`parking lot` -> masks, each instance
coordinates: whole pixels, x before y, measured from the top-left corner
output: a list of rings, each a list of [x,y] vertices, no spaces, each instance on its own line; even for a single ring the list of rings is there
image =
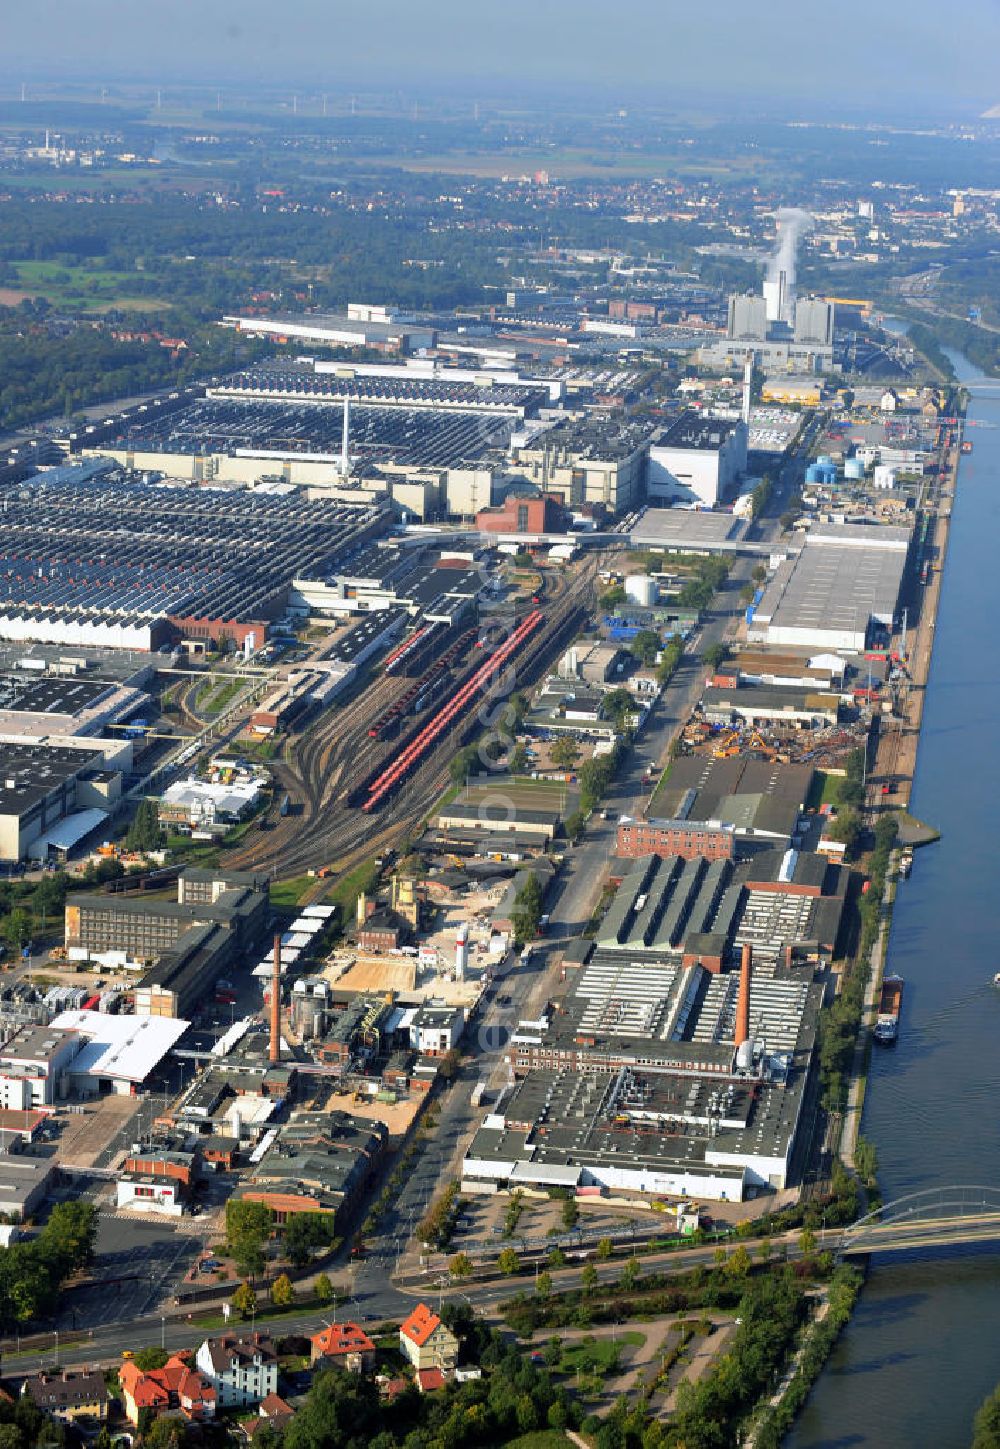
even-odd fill
[[[73,1328],[82,1321],[93,1327],[116,1323],[123,1323],[154,1310],[172,1297],[202,1242],[187,1226],[177,1230],[166,1224],[147,1224],[111,1215],[101,1215],[97,1240],[97,1256],[92,1272],[93,1282],[65,1290],[57,1326],[60,1330]]]

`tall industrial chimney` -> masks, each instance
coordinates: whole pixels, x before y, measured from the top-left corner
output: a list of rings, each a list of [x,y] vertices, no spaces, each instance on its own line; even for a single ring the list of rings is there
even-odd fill
[[[743,422],[749,427],[750,421],[752,384],[754,361],[754,355],[752,351],[747,354],[744,370],[741,416]]]
[[[273,972],[270,1005],[270,1031],[269,1060],[271,1064],[278,1064],[280,1060],[280,1009],[281,935],[275,934],[273,944]]]
[[[749,1040],[751,975],[752,971],[752,947],[748,944],[744,944],[742,950],[739,990],[737,1005],[734,1045],[738,1049]]]

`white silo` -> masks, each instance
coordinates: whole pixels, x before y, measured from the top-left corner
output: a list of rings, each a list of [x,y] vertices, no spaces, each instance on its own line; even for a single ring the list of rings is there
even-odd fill
[[[658,587],[656,581],[648,575],[640,574],[627,577],[625,583],[625,590],[627,598],[641,607],[648,608],[653,606],[658,600]]]

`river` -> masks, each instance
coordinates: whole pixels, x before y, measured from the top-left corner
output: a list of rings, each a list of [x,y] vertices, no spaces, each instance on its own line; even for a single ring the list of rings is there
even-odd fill
[[[997,632],[1000,615],[1000,383],[973,394],[969,414],[974,452],[961,460],[912,800],[913,813],[941,829],[941,842],[916,853],[911,879],[900,883],[890,940],[888,967],[906,978],[900,1036],[896,1049],[873,1052],[862,1130],[876,1145],[885,1201],[928,1186],[1000,1183],[1000,994],[991,982],[1000,966],[1000,880],[995,862],[1000,794],[1000,690]],[[793,1449],[847,1449],[851,1446],[966,1448],[976,1407],[1000,1380],[1000,1255],[975,1249],[954,1249],[947,1256],[876,1259],[856,1311],[787,1443]],[[961,357],[954,358],[962,382],[981,377]]]

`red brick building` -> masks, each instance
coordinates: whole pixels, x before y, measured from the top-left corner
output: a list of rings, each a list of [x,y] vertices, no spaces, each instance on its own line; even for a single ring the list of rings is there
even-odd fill
[[[735,829],[729,825],[679,820],[626,820],[619,823],[616,842],[616,852],[618,856],[634,859],[650,855],[665,857],[678,855],[686,859],[701,857],[708,860],[732,859],[735,852]]]
[[[517,533],[534,534],[563,531],[567,523],[566,511],[560,501],[551,495],[539,497],[509,496],[502,505],[481,510],[476,514],[476,525],[481,531],[499,534]]]

